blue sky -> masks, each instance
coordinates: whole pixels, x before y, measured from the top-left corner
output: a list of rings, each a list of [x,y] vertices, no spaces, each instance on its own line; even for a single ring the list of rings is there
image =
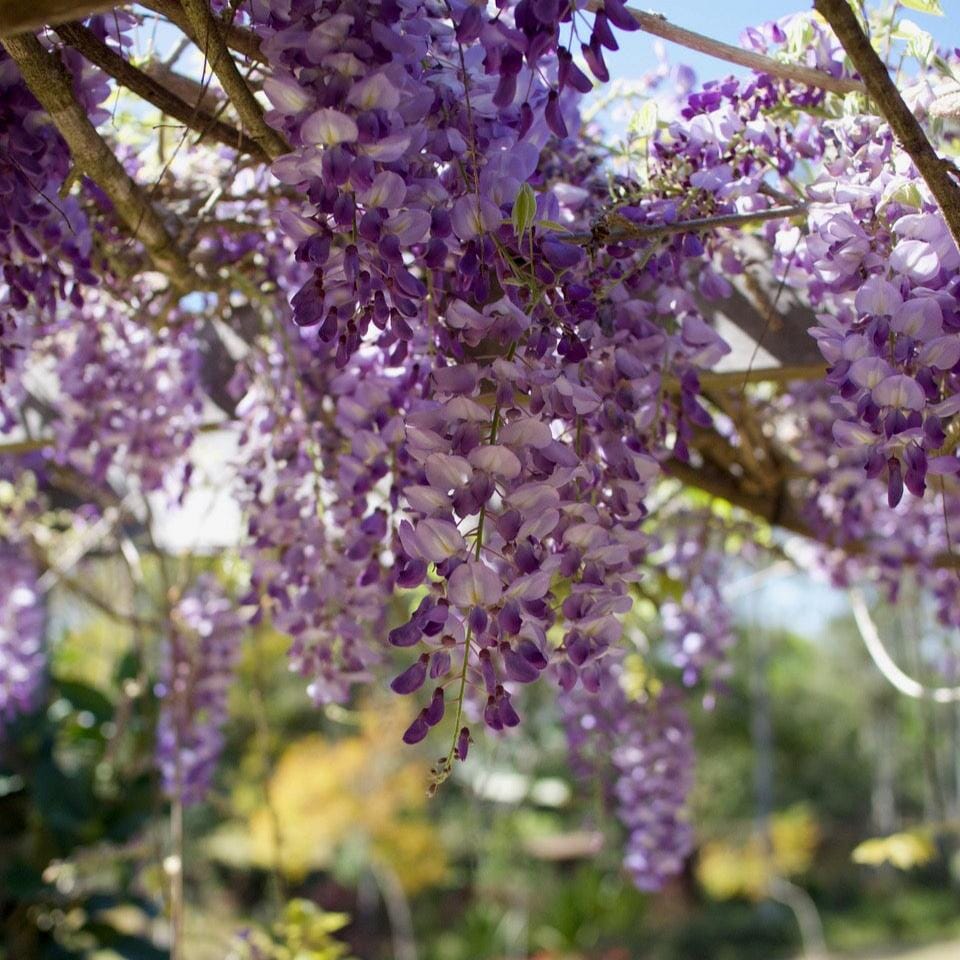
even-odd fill
[[[685,0],[681,3],[662,1],[651,6],[644,0],[631,0],[640,8],[662,13],[674,24],[719,40],[738,45],[741,33],[746,27],[812,8],[812,3],[799,0]],[[612,79],[637,77],[655,64],[653,49],[655,38],[639,32],[627,34],[617,31],[620,51],[605,56]],[[960,47],[960,20],[958,0],[941,0],[947,16],[937,17],[909,10],[903,14],[932,34],[941,44]],[[670,63],[685,63],[695,68],[699,82],[740,71],[732,65],[693,52],[669,43],[667,51]]]

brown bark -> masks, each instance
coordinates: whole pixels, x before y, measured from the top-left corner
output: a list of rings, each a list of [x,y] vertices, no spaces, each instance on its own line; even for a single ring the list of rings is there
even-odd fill
[[[126,172],[110,148],[99,135],[74,95],[70,75],[58,56],[46,50],[32,33],[3,38],[3,44],[18,66],[27,85],[54,123],[66,142],[78,169],[97,183],[111,200],[120,219],[126,224],[134,238],[142,243],[156,268],[168,276],[175,287],[183,289],[195,284],[195,273],[162,220],[141,189]]]
[[[23,0],[0,0],[0,37],[39,29],[46,25],[54,25],[108,10],[117,5],[115,0],[32,0],[28,3]]]
[[[814,0],[814,8],[828,21],[863,80],[867,91],[892,129],[903,148],[910,156],[940,207],[955,242],[960,248],[960,187],[951,174],[952,165],[939,156],[927,138],[919,122],[903,99],[886,66],[874,49],[846,0]]]
[[[274,159],[290,151],[290,147],[278,133],[266,124],[261,106],[239,71],[206,0],[183,0],[183,7],[195,35],[197,44],[237,112],[243,125],[267,156]]]
[[[257,143],[242,132],[221,121],[198,106],[193,106],[166,88],[159,82],[131,64],[80,23],[72,22],[58,25],[57,32],[64,42],[78,51],[88,60],[98,66],[124,86],[171,117],[201,134],[201,139],[210,138],[236,150],[265,160],[269,159]]]

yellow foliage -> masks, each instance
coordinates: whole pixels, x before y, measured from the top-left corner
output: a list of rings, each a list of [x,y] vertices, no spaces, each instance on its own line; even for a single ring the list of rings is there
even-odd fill
[[[650,697],[657,698],[662,691],[662,682],[651,673],[643,656],[638,653],[631,653],[624,660],[624,670],[620,680],[621,686],[629,700],[644,701]]]
[[[765,897],[771,880],[777,876],[785,877],[804,872],[810,866],[820,837],[818,826],[808,810],[801,806],[773,815],[770,822],[767,842],[758,832],[753,832],[744,842],[710,841],[701,848],[697,866],[697,878],[704,889],[713,899],[720,900],[741,896],[754,900]]]
[[[936,847],[927,835],[917,832],[903,832],[884,837],[872,838],[861,843],[853,850],[852,859],[856,863],[878,867],[886,862],[901,870],[908,870],[930,862],[936,855]]]
[[[406,706],[396,702],[362,710],[359,733],[335,741],[314,735],[299,740],[285,750],[267,787],[271,804],[256,808],[249,820],[250,859],[264,868],[280,867],[289,878],[300,879],[311,869],[327,867],[344,844],[362,847],[383,866],[393,870],[408,894],[442,882],[446,872],[446,860],[437,833],[425,816],[428,768],[420,759],[395,751],[391,733],[407,725]]]
[[[344,914],[326,912],[310,901],[295,899],[286,904],[281,918],[270,930],[254,928],[243,940],[237,941],[227,960],[253,960],[259,958],[274,960],[347,960],[348,947],[336,939],[333,935],[349,924],[350,918]]]

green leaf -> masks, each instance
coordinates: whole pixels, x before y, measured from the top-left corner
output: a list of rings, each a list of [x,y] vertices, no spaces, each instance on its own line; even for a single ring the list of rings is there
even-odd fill
[[[629,133],[636,138],[649,138],[656,132],[658,121],[658,111],[656,102],[652,99],[646,101],[637,113],[631,118],[628,128]]]
[[[940,0],[901,0],[901,5],[906,8],[937,16],[944,16],[944,12]]]
[[[923,30],[911,20],[904,19],[898,25],[896,29],[892,34],[895,38],[905,40],[907,44],[907,51],[909,55],[915,57],[923,66],[928,66],[936,51],[936,44],[931,34]]]
[[[570,232],[569,226],[552,220],[540,220],[537,224],[538,227],[549,231]]]
[[[533,222],[536,212],[536,196],[528,183],[524,183],[520,189],[515,199],[512,212],[512,221],[515,233],[518,238],[523,236]]]

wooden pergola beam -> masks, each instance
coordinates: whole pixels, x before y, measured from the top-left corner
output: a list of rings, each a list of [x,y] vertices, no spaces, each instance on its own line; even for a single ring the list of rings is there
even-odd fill
[[[28,0],[0,0],[0,37],[38,30],[47,25],[54,26],[63,23],[84,18],[92,14],[104,12],[117,6],[116,0]]]

